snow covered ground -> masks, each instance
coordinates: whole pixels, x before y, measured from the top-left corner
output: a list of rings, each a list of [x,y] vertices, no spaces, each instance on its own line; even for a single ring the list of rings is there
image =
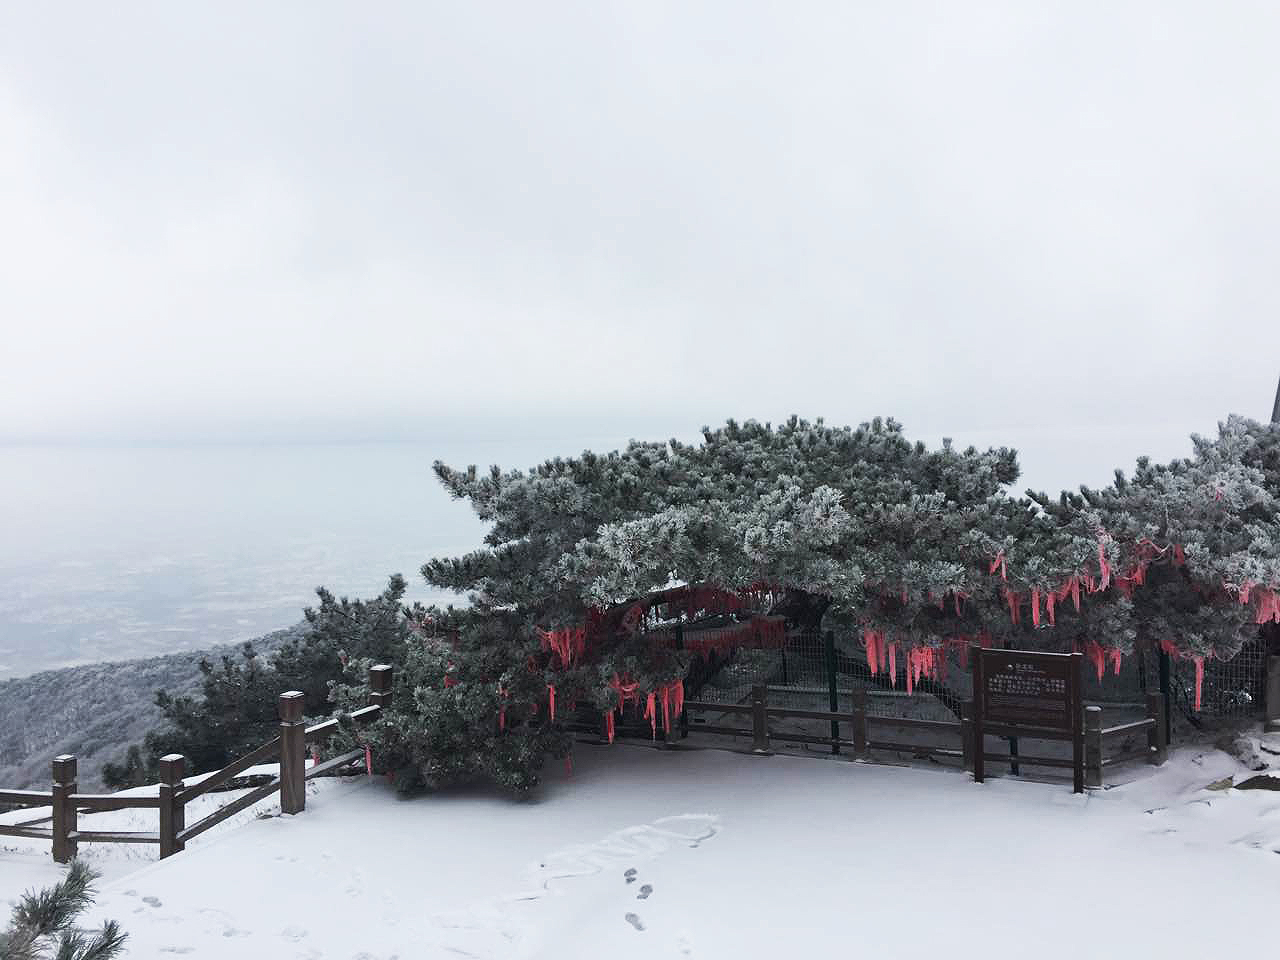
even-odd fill
[[[722,751],[582,746],[571,781],[555,771],[535,802],[516,804],[485,790],[400,801],[381,781],[367,778],[311,783],[306,813],[282,818],[272,800],[192,842],[186,852],[159,864],[153,847],[85,846],[84,855],[105,874],[90,921],[116,917],[130,934],[131,957],[256,958],[635,958],[984,957],[1224,957],[1266,942],[1280,876],[1280,793],[1204,788],[1227,776],[1249,776],[1240,762],[1212,748],[1180,748],[1164,768],[1129,767],[1132,783],[1075,798],[1068,787],[1003,779],[977,785],[958,772],[780,756],[760,758]],[[45,843],[0,840],[0,902],[58,877]],[[152,829],[141,812],[99,815],[123,828]]]

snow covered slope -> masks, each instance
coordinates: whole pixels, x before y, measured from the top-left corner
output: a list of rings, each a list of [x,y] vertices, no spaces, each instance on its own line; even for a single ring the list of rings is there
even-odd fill
[[[88,857],[108,874],[90,921],[116,917],[131,935],[132,957],[263,958],[637,958],[982,957],[1207,957],[1232,955],[1254,938],[1243,918],[1270,916],[1280,871],[1280,797],[1268,791],[1205,790],[1207,784],[1243,770],[1237,761],[1215,750],[1179,749],[1165,768],[1123,786],[1075,798],[1066,787],[997,779],[980,786],[955,773],[784,757],[758,758],[721,751],[666,751],[622,745],[580,748],[572,781],[555,775],[536,801],[519,805],[482,790],[400,801],[381,781],[365,778],[314,785],[303,816],[256,818],[192,842],[187,852],[162,863],[143,863],[153,848],[87,847]],[[45,848],[24,855],[14,840],[0,848],[0,898],[58,875]]]

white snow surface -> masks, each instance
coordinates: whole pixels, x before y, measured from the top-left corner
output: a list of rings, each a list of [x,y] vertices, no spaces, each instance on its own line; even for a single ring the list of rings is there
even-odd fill
[[[1280,878],[1280,793],[1204,789],[1224,777],[1249,775],[1237,760],[1209,747],[1178,749],[1164,768],[1130,767],[1130,783],[1073,797],[1068,786],[995,778],[980,786],[959,772],[783,756],[756,757],[724,751],[579,746],[571,779],[556,769],[533,802],[514,803],[494,791],[464,790],[403,801],[375,777],[309,782],[306,812],[285,818],[271,799],[191,842],[185,852],[157,863],[155,847],[84,845],[81,853],[105,875],[87,923],[115,917],[130,935],[130,957],[257,958],[557,958],[901,958],[1217,957],[1265,946]],[[59,878],[47,842],[0,839],[0,903]],[[127,811],[94,817],[93,827],[154,829],[154,811]],[[232,795],[205,796],[187,823]]]

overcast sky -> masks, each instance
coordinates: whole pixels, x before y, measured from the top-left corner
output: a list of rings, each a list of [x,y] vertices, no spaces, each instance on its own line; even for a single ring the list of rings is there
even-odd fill
[[[955,3],[593,3],[5,4],[0,19],[0,437],[7,440],[308,439],[490,433],[659,438],[732,417],[777,420],[792,412],[843,423],[892,414],[916,436],[1019,445],[1031,482],[1098,480],[1142,451],[1168,457],[1231,411],[1267,418],[1280,372],[1280,76],[1277,4]]]

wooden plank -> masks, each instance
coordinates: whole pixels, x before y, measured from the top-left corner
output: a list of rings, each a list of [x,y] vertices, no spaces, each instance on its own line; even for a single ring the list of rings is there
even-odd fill
[[[194,799],[227,782],[246,770],[271,758],[279,751],[280,737],[276,738],[251,752],[240,759],[223,768],[204,780],[182,790],[177,800],[184,805]]]
[[[81,842],[120,843],[137,843],[160,844],[160,838],[159,833],[145,832],[90,831],[77,831],[70,834],[70,839]]]
[[[1024,739],[1061,741],[1068,742],[1072,741],[1074,735],[1069,731],[1063,731],[1040,727],[1010,726],[985,723],[984,730],[986,735],[1003,736],[1016,736]]]
[[[910,752],[928,755],[937,755],[961,759],[965,756],[962,750],[924,745],[899,743],[887,741],[869,740],[867,744],[869,749],[885,750],[899,752]]]
[[[53,819],[52,814],[47,814],[30,819],[25,819],[12,823],[6,825],[11,826],[20,826],[25,827],[30,826],[34,826],[46,823],[51,823]]]
[[[767,716],[782,719],[808,719],[822,721],[831,721],[844,722],[849,720],[849,715],[844,713],[797,709],[768,707],[765,712]]]
[[[752,729],[724,727],[714,725],[700,724],[690,726],[690,733],[704,733],[740,737],[752,737]]]
[[[1101,764],[1104,768],[1114,764],[1136,760],[1148,761],[1154,749],[1148,746],[1141,747],[1143,748],[1125,751],[1103,759]]]
[[[1117,736],[1146,730],[1155,726],[1155,720],[1150,718],[1140,720],[1102,729],[1101,735],[1104,739],[1111,736]]]
[[[313,766],[305,772],[305,779],[310,779],[324,774],[349,764],[356,760],[364,757],[364,748],[359,748],[340,756],[335,757]]]
[[[751,715],[753,708],[751,704],[744,704],[712,703],[699,701],[684,701],[685,710],[742,714]]]
[[[958,737],[962,732],[962,724],[957,721],[944,721],[909,718],[901,718],[880,716],[868,714],[866,719],[868,724],[872,723],[898,726],[911,729],[940,730],[955,733]]]
[[[316,741],[332,735],[339,731],[339,725],[338,719],[330,719],[309,727],[305,730],[306,736],[306,740],[308,743]]]
[[[349,714],[349,718],[354,722],[359,723],[368,722],[378,718],[381,713],[381,706],[377,705],[371,705],[353,711]]]
[[[1027,765],[1074,769],[1074,760],[1066,758],[1040,758],[1023,755],[1012,757],[1006,754],[998,754],[984,753],[984,760],[1005,763],[1015,762]]]
[[[53,839],[53,833],[51,828],[42,828],[26,825],[0,825],[0,836],[7,836],[37,839]]]
[[[834,740],[828,736],[801,734],[788,734],[774,730],[771,735],[771,739],[776,742],[787,743],[800,743],[826,745],[831,745],[835,742],[842,746],[854,747],[853,741],[842,739]]]
[[[73,794],[70,799],[79,807],[82,812],[105,812],[126,809],[158,809],[160,805],[159,796],[123,796],[116,794]]]
[[[42,806],[51,805],[53,794],[49,791],[15,790],[0,790],[0,803],[22,806]]]
[[[249,807],[278,790],[280,785],[279,777],[270,783],[253,790],[234,801],[223,806],[178,834],[177,839],[179,843],[184,843],[233,815]]]

